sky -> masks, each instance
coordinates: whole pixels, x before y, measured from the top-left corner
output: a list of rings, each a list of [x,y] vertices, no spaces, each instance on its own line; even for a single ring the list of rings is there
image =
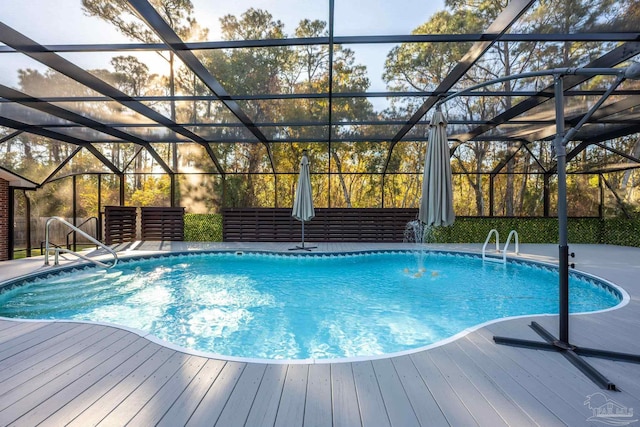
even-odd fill
[[[98,19],[85,16],[81,11],[81,0],[2,0],[0,11],[0,21],[21,32],[30,38],[42,44],[127,43],[131,41],[117,31],[110,25]],[[389,35],[408,34],[415,28],[427,20],[434,12],[443,8],[444,0],[335,0],[335,36],[373,35]],[[210,40],[220,40],[219,27],[219,18],[228,14],[239,16],[250,7],[268,10],[277,19],[284,23],[286,34],[292,35],[299,21],[304,18],[328,21],[329,1],[311,0],[242,0],[228,1],[192,0],[196,19],[201,25],[210,29]],[[352,45],[348,47],[356,52],[356,61],[366,65],[372,82],[371,91],[385,91],[385,85],[381,78],[386,54],[394,45]],[[33,68],[45,71],[45,67],[21,54],[4,54],[0,55],[0,83],[15,87],[17,80],[17,70],[21,68]],[[66,58],[82,67],[97,68],[110,68],[109,62],[113,54],[63,54]],[[150,66],[164,67],[163,61],[155,55],[147,55],[143,60]]]

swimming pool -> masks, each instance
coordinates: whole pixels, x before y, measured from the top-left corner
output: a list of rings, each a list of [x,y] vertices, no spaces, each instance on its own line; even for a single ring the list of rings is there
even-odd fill
[[[191,254],[126,261],[107,271],[90,268],[53,275],[25,282],[4,291],[0,296],[0,316],[35,319],[64,319],[113,323],[148,332],[161,339],[186,348],[229,356],[269,359],[322,359],[380,355],[417,349],[437,342],[491,320],[520,315],[558,313],[557,270],[540,264],[512,262],[505,265],[484,262],[477,256],[455,253],[430,252],[420,253],[407,251],[303,256],[259,253],[225,253]],[[621,302],[622,294],[616,288],[587,276],[572,274],[570,312],[586,312],[610,308]]]

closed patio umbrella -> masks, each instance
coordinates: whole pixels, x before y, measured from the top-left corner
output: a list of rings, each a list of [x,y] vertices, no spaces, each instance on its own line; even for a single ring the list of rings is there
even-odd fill
[[[305,247],[304,240],[304,226],[305,222],[311,220],[315,215],[312,197],[312,193],[310,180],[309,161],[306,150],[304,150],[301,159],[298,183],[294,200],[292,212],[292,217],[302,222],[302,245],[294,248],[290,248],[290,250],[300,249],[305,250],[309,250],[317,247]]]
[[[430,120],[429,141],[426,153],[422,187],[422,195],[418,218],[426,226],[448,226],[454,223],[455,217],[453,206],[452,179],[450,160],[450,155],[446,131],[447,122],[442,112],[438,108]]]

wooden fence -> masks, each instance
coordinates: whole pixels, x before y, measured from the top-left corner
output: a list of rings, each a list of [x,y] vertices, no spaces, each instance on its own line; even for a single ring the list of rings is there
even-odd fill
[[[411,209],[387,208],[383,209],[367,208],[317,208],[313,219],[305,223],[305,241],[341,241],[348,242],[371,241],[402,242],[404,237],[404,231],[408,222],[417,218],[417,209]],[[299,241],[301,237],[301,222],[291,217],[291,208],[229,208],[223,210],[223,241]]]

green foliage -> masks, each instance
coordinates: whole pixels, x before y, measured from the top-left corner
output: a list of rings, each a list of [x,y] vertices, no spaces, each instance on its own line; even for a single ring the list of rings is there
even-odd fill
[[[531,218],[515,217],[511,218],[485,217],[480,218],[468,217],[458,217],[452,226],[433,229],[429,241],[433,243],[478,243],[484,242],[489,231],[494,228],[499,232],[502,244],[511,230],[517,230],[520,243],[540,243],[553,244],[558,242],[558,223],[557,218]],[[640,247],[640,218],[628,219],[568,218],[568,237],[570,243],[603,244]],[[185,226],[185,241],[197,241],[216,242],[222,241],[223,217],[219,214],[185,214],[184,220]]]
[[[194,241],[217,242],[222,241],[222,215],[218,214],[185,214],[184,219],[184,235],[185,241]]]
[[[510,231],[515,229],[518,233],[520,242],[527,243],[558,243],[558,218],[485,218],[458,217],[452,226],[448,227],[435,228],[432,233],[430,241],[436,243],[473,243],[484,242],[491,229],[497,229],[503,243]],[[568,218],[568,239],[570,243],[605,244],[640,247],[640,218],[630,219]]]

